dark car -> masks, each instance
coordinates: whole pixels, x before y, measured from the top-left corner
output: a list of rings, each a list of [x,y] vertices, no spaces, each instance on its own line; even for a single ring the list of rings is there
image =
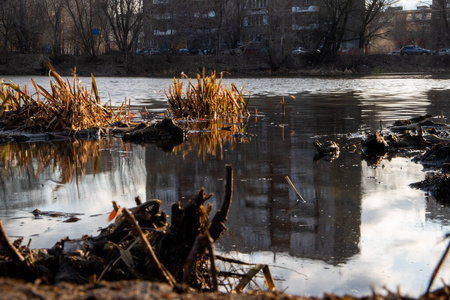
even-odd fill
[[[407,46],[403,46],[405,47],[401,48],[400,53],[402,55],[431,55],[431,51],[427,49],[425,49],[415,45],[409,45]]]

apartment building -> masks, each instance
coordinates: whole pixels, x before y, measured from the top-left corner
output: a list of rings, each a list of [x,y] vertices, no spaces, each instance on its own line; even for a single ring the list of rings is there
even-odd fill
[[[294,2],[292,8],[292,32],[296,35],[298,43],[305,45],[313,45],[317,44],[317,34],[321,27],[319,15],[320,9],[319,0],[298,0]]]
[[[405,45],[415,44],[428,49],[437,51],[442,48],[450,48],[450,0],[432,0],[431,6],[425,5],[421,5],[412,10],[404,10],[402,6],[389,7],[384,14],[386,22],[382,39],[378,39],[372,44],[377,48],[374,52],[382,53],[386,53],[391,51],[398,50]]]
[[[216,12],[212,10],[209,1],[199,0],[175,1],[177,0],[144,0],[144,15],[145,15],[143,27],[144,33],[144,47],[153,48],[169,49],[192,48],[212,48],[212,39],[217,31],[216,16]]]
[[[177,1],[173,0],[144,0],[144,12],[146,16],[144,24],[145,47],[170,48],[197,48],[213,51],[238,48],[260,50],[269,46],[277,50],[301,46],[311,50],[324,45],[327,36],[328,43],[337,48],[342,42],[345,48],[359,48],[359,35],[358,28],[365,1],[333,0],[344,4],[337,6],[330,5],[330,0],[240,0],[218,1],[194,0]],[[335,37],[329,38],[330,30],[334,30]],[[346,14],[345,18],[341,18],[340,14]]]
[[[433,11],[431,19],[432,19],[431,23],[432,29],[433,45],[437,48],[450,48],[450,0],[432,0],[432,11]]]

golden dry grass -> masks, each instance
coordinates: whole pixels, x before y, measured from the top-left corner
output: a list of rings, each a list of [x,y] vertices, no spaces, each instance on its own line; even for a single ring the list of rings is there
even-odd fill
[[[222,83],[223,79],[223,72],[218,79],[215,71],[209,76],[205,76],[205,68],[201,74],[197,74],[197,83],[194,83],[186,74],[182,73],[182,78],[189,80],[185,90],[183,93],[183,82],[178,79],[174,79],[173,85],[170,86],[168,90],[164,92],[168,100],[169,108],[169,114],[176,118],[197,118],[210,117],[215,118],[229,116],[249,116],[247,108],[248,102],[244,100],[243,87],[239,90],[235,84],[231,83],[231,89]]]
[[[34,89],[34,93],[30,94],[27,89],[26,86],[22,87],[12,82],[6,83],[3,79],[0,83],[1,84],[0,95],[0,129],[4,129],[27,130],[45,132],[54,131],[67,131],[76,132],[84,129],[104,127],[109,126],[113,122],[129,120],[129,112],[126,108],[126,99],[125,102],[125,111],[122,104],[121,109],[117,112],[111,107],[107,105],[101,105],[95,78],[91,75],[92,82],[90,91],[86,88],[76,74],[73,75],[73,84],[68,80],[66,81],[58,74],[49,62],[50,89],[48,90],[37,84],[31,79]]]

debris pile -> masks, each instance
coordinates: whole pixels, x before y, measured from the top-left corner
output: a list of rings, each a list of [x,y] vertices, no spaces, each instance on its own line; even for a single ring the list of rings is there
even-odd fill
[[[23,246],[21,240],[10,243],[0,219],[0,269],[2,275],[31,281],[40,280],[51,285],[63,282],[81,284],[97,282],[101,280],[113,281],[128,279],[140,279],[164,282],[173,287],[190,287],[200,290],[218,291],[218,284],[213,245],[227,229],[225,223],[232,200],[232,166],[226,166],[226,193],[221,207],[210,220],[213,205],[205,202],[214,195],[207,194],[204,188],[200,189],[184,208],[178,202],[173,204],[171,210],[171,224],[168,223],[168,215],[160,209],[162,201],[155,199],[142,203],[136,196],[136,207],[129,209],[121,208],[113,202],[114,210],[109,217],[116,221],[102,230],[98,236],[84,236],[79,239],[71,240],[67,238],[58,242],[50,249],[31,249],[27,246]]]
[[[392,126],[383,129],[382,122],[378,131],[369,134],[364,138],[358,141],[344,146],[343,148],[352,152],[361,152],[362,158],[372,165],[376,166],[386,157],[392,157],[400,155],[404,155],[412,157],[413,161],[420,163],[428,170],[435,173],[427,175],[424,181],[411,184],[411,186],[425,191],[440,201],[450,202],[450,134],[447,128],[446,124],[433,121],[431,115],[424,115],[405,120],[398,120],[394,122]],[[314,144],[318,149],[315,160],[323,158],[323,146],[318,148],[318,145],[334,145],[333,149],[338,149],[337,144],[333,141],[328,141],[321,143],[315,140]],[[339,152],[334,152],[332,157],[328,156],[329,161],[335,159],[339,156]]]

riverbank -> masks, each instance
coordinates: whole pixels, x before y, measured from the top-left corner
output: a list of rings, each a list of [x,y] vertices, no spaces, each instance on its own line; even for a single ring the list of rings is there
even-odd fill
[[[316,63],[314,55],[296,56],[289,57],[275,71],[270,68],[268,57],[264,55],[240,55],[236,56],[228,55],[218,56],[212,55],[190,56],[192,55],[170,56],[158,55],[150,56],[131,54],[127,57],[120,53],[113,53],[95,57],[87,56],[52,56],[41,54],[10,54],[2,59],[0,65],[0,75],[45,75],[49,72],[46,65],[49,61],[61,75],[70,76],[75,66],[79,75],[109,76],[156,77],[179,77],[182,71],[190,77],[200,73],[204,67],[208,73],[213,71],[224,72],[230,76],[235,77],[249,76],[253,77],[282,76],[355,76],[422,73],[429,74],[442,74],[450,72],[450,56],[409,56],[387,55],[352,56],[337,56],[321,64]]]
[[[342,296],[330,294],[325,294],[321,297],[295,296],[279,291],[258,291],[242,293],[225,293],[221,292],[207,293],[201,293],[191,290],[180,292],[164,283],[139,280],[125,280],[113,282],[102,281],[96,283],[80,285],[65,282],[54,285],[45,285],[40,282],[32,283],[17,279],[0,277],[0,288],[2,291],[1,299],[25,299],[54,300],[63,299],[68,300],[75,299],[79,300],[98,299],[131,299],[147,300],[166,299],[193,300],[288,300],[320,300],[324,299],[337,300],[373,300],[402,299],[406,300],[417,299],[424,300],[433,299],[448,299],[448,293],[445,289],[441,289],[420,298],[410,298],[408,296],[386,291],[383,295],[374,293],[365,297],[358,298],[346,295]]]
[[[163,283],[138,280],[125,280],[114,282],[103,281],[93,284],[78,285],[64,282],[56,285],[46,285],[38,283],[31,283],[16,279],[0,277],[0,288],[2,291],[1,299],[25,299],[54,300],[63,299],[68,300],[75,299],[80,300],[87,299],[134,299],[145,300],[168,299],[191,300],[284,300],[317,300],[321,299],[344,300],[354,300],[358,299],[363,300],[405,299],[415,299],[406,296],[402,296],[396,293],[386,292],[382,295],[373,294],[365,297],[357,298],[350,296],[338,296],[331,294],[326,294],[321,297],[310,297],[290,295],[279,291],[269,291],[265,292],[259,291],[243,293],[224,293],[220,292],[208,293],[201,293],[190,290],[181,293],[172,288],[167,284]],[[432,299],[447,299],[448,295],[444,290],[440,290],[425,296],[417,298],[421,300]]]

